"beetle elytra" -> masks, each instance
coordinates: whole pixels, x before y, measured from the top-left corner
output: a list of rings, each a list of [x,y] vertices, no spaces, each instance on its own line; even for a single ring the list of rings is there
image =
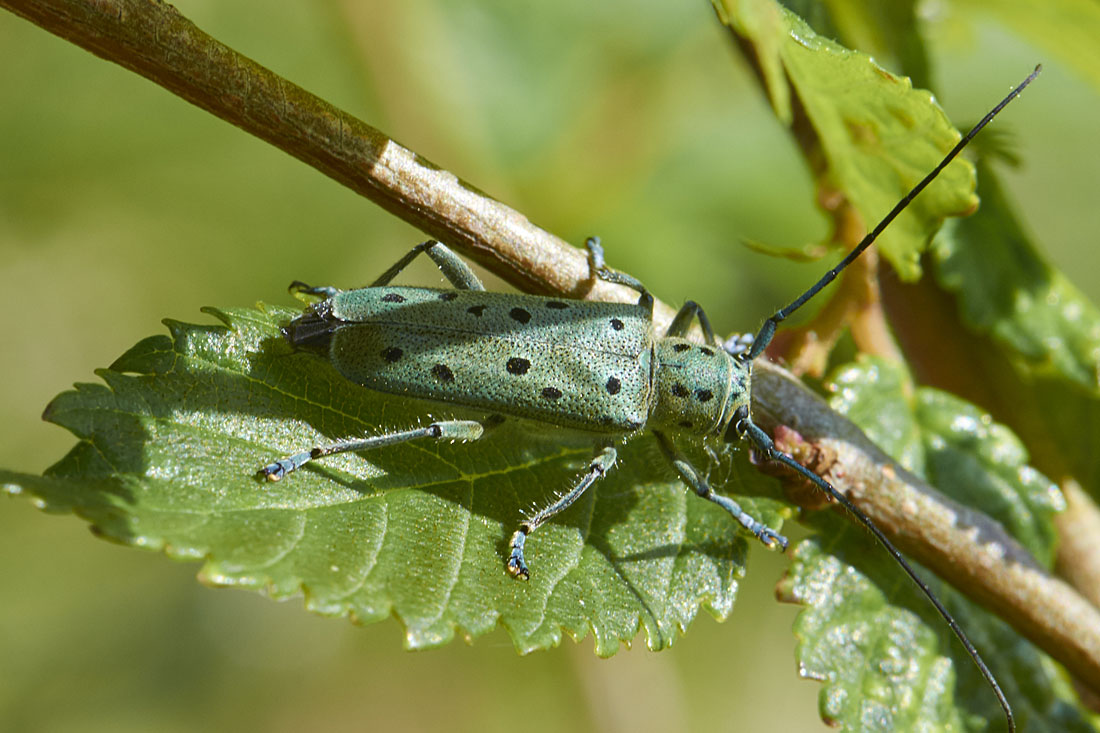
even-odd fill
[[[786,549],[787,539],[745,512],[735,501],[714,491],[704,476],[677,447],[677,440],[747,440],[765,456],[808,478],[856,517],[891,554],[948,623],[997,696],[1011,731],[1015,729],[1011,709],[996,680],[957,623],[897,550],[870,519],[833,486],[776,448],[771,438],[753,422],[751,412],[752,365],[771,340],[779,324],[818,293],[875,241],[879,234],[1038,73],[1039,67],[975,126],[843,260],[787,306],[770,316],[752,340],[740,336],[718,340],[703,309],[691,300],[679,310],[665,334],[657,334],[653,322],[654,298],[636,278],[607,268],[599,241],[587,241],[592,276],[635,289],[640,295],[634,304],[600,303],[549,297],[488,292],[465,262],[439,242],[429,241],[415,247],[368,287],[348,291],[293,283],[291,288],[324,297],[284,329],[292,346],[321,353],[348,380],[378,391],[440,402],[493,416],[484,420],[444,420],[419,428],[321,446],[277,460],[260,471],[268,480],[279,480],[313,460],[337,453],[372,449],[417,439],[475,440],[481,437],[488,421],[509,417],[571,432],[591,442],[595,454],[575,485],[557,500],[525,519],[512,536],[506,569],[516,579],[529,578],[525,549],[528,536],[579,498],[617,462],[616,444],[647,429],[676,473],[697,495],[719,505],[766,546]],[[391,286],[391,281],[422,252],[435,262],[453,289]],[[702,345],[687,339],[688,331],[697,320],[704,336]]]

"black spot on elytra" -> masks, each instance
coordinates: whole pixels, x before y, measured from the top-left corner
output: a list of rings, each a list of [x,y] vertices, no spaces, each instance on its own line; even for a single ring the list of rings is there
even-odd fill
[[[402,303],[406,301],[405,297],[397,293],[387,293],[380,299],[384,302],[395,303]]]
[[[458,294],[454,292],[444,292],[439,294],[438,299],[442,301],[451,301],[457,298]]]
[[[507,361],[506,368],[508,372],[514,375],[523,375],[527,373],[531,365],[529,361],[525,359],[517,357],[513,357]]]
[[[689,429],[693,428],[693,423],[690,421],[685,421],[680,421],[678,424],[679,426],[684,428]]]
[[[551,309],[562,310],[569,308],[568,304],[561,301],[551,300],[553,301],[548,301],[544,306]]]
[[[437,364],[432,367],[431,372],[434,377],[443,382],[454,382],[454,374],[450,368],[443,364]]]
[[[509,310],[509,316],[513,319],[520,323],[526,324],[531,318],[531,313],[522,308],[517,307]]]
[[[547,387],[541,390],[541,397],[548,399],[557,399],[561,398],[563,393],[559,389],[552,387]]]
[[[620,391],[621,387],[621,383],[619,379],[615,377],[610,377],[606,384],[606,388],[609,394],[614,395]]]
[[[467,312],[477,317],[481,317],[484,311],[487,306],[483,305],[475,305],[468,308]]]
[[[708,356],[714,356],[715,352],[714,350],[708,347],[699,347],[700,351],[701,351]]]
[[[617,331],[621,331],[624,327],[624,322],[617,318],[610,319],[610,324],[613,329]]]
[[[689,392],[681,383],[677,383],[672,386],[671,391],[674,396],[683,398],[689,396]]]
[[[687,350],[691,348],[689,344],[678,343],[673,346],[674,352],[679,353]]]
[[[704,389],[696,390],[696,396],[699,402],[706,402],[712,399],[714,395],[712,391]]]
[[[482,425],[487,429],[491,429],[497,427],[505,422],[506,418],[499,414],[493,414],[488,416],[482,421]]]
[[[395,347],[388,347],[381,352],[381,355],[384,360],[389,363],[396,363],[403,355],[402,349]]]

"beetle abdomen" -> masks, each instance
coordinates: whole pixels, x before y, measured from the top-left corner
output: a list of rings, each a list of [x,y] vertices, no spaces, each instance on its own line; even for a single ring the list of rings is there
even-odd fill
[[[301,318],[302,335],[313,346],[321,342],[317,320],[326,320],[329,356],[338,371],[353,382],[384,392],[447,402],[591,432],[624,433],[640,429],[647,421],[651,398],[652,326],[646,309],[624,304],[592,303],[494,293],[383,286],[340,293]],[[291,326],[296,343],[299,329]]]

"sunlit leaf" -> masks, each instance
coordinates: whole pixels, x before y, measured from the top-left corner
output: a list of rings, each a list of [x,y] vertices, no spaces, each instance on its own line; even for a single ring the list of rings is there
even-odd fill
[[[961,137],[928,91],[913,89],[909,79],[890,74],[864,53],[852,51],[816,34],[805,21],[777,3],[713,0],[720,17],[752,49],[777,116],[788,124],[795,121],[794,95],[817,140],[802,143],[824,158],[824,185],[839,192],[860,211],[868,228],[880,219],[943,158]],[[877,245],[903,279],[912,280],[920,276],[919,256],[945,217],[966,214],[976,207],[973,166],[963,160],[952,163],[880,238]],[[798,135],[806,131],[796,125]]]
[[[782,598],[807,605],[796,625],[802,674],[826,682],[821,695],[822,716],[852,730],[952,729],[985,730],[986,722],[1000,718],[999,706],[972,662],[916,588],[867,534],[839,520],[833,513],[819,513],[809,520],[819,534],[798,547],[792,569],[781,588]],[[995,517],[1044,564],[1052,561],[1056,537],[1051,519],[1062,506],[1061,493],[1027,463],[1027,456],[1016,437],[969,404],[935,389],[914,387],[903,369],[871,358],[838,370],[830,381],[833,407],[858,423],[884,450],[953,498]],[[1092,730],[1076,706],[1074,695],[1047,659],[1005,624],[963,598],[957,591],[938,581],[931,585],[983,654],[1019,716],[1040,730]]]
[[[292,316],[285,308],[211,311],[225,326],[199,326],[169,321],[171,336],[145,338],[99,375],[105,384],[84,384],[55,398],[45,417],[75,433],[79,443],[42,477],[0,472],[8,492],[28,494],[49,511],[75,511],[108,539],[204,562],[201,577],[210,584],[260,589],[276,599],[303,594],[310,610],[370,622],[394,616],[405,625],[407,645],[418,648],[444,644],[456,634],[478,637],[503,623],[521,652],[556,645],[564,632],[578,639],[592,631],[598,654],[609,655],[643,631],[649,648],[668,647],[702,607],[721,618],[730,612],[747,545],[723,510],[687,493],[647,438],[629,442],[610,476],[527,542],[531,577],[527,584],[510,578],[504,568],[508,540],[525,513],[571,487],[593,453],[591,441],[574,444],[503,425],[468,445],[410,443],[318,461],[275,484],[258,478],[258,469],[276,458],[340,438],[408,427],[452,413],[447,407],[388,397],[349,382],[318,356],[292,352],[278,328]],[[738,457],[710,467],[716,483],[755,491],[768,481]],[[777,503],[746,498],[744,504],[774,522]]]

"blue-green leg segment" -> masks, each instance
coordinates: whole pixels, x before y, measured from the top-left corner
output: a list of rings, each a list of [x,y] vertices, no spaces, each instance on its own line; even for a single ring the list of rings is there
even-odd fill
[[[443,275],[456,289],[484,291],[484,286],[467,264],[451,250],[438,241],[428,240],[416,246],[372,283],[370,287],[377,287],[386,285],[403,270],[421,253],[426,253],[438,267]]]
[[[618,454],[613,446],[608,445],[601,448],[599,453],[594,457],[584,475],[573,489],[553,504],[541,510],[525,521],[513,535],[511,542],[511,551],[507,563],[507,570],[515,578],[525,580],[529,579],[529,571],[525,562],[524,549],[526,538],[540,526],[571,505],[597,480],[605,475],[615,463]]]
[[[296,454],[279,460],[264,467],[261,472],[269,481],[277,481],[313,460],[334,454],[367,450],[424,438],[436,440],[458,440],[467,441],[476,440],[482,436],[484,430],[482,425],[476,421],[455,420],[435,422],[422,428],[397,432],[366,438],[343,441],[326,446],[315,447],[309,451]]]
[[[712,344],[724,348],[732,355],[740,355],[750,350],[753,342],[753,335],[737,335],[724,343],[717,338],[708,317],[702,307],[694,301],[689,300],[685,302],[672,321],[664,335],[674,337],[683,337],[688,333],[693,319],[697,318],[707,344]],[[640,293],[639,305],[646,305],[652,310],[653,304],[653,297],[639,280],[627,274],[612,270],[605,264],[604,251],[598,237],[590,237],[586,242],[586,247],[589,253],[589,265],[592,275],[602,280],[626,286],[636,290]]]
[[[654,299],[652,295],[638,279],[628,274],[610,269],[606,264],[604,258],[604,251],[598,237],[588,237],[585,244],[588,254],[589,265],[591,276],[604,281],[625,286],[635,290],[640,294],[638,304],[652,311],[654,303]]]
[[[288,287],[288,291],[293,294],[298,293],[321,296],[327,298],[333,297],[341,292],[339,289],[332,286],[319,286],[317,287],[311,286],[301,281],[295,280]]]
[[[766,546],[770,548],[779,547],[782,551],[787,548],[788,540],[747,513],[734,501],[728,497],[714,492],[706,480],[679,450],[668,436],[658,431],[653,431],[659,446],[665,456],[684,482],[695,491],[697,495],[720,506],[730,514],[746,529],[751,532]]]
[[[674,317],[665,334],[670,337],[683,337],[687,335],[693,319],[697,318],[706,343],[715,345],[723,349],[731,356],[743,356],[751,351],[754,340],[753,334],[735,334],[725,341],[718,339],[708,318],[702,307],[694,301],[687,300]]]
[[[674,318],[666,332],[666,336],[675,337],[682,337],[686,335],[693,319],[697,317],[707,344],[721,345],[721,342],[717,339],[707,316],[701,306],[694,301],[689,300],[685,302]]]

